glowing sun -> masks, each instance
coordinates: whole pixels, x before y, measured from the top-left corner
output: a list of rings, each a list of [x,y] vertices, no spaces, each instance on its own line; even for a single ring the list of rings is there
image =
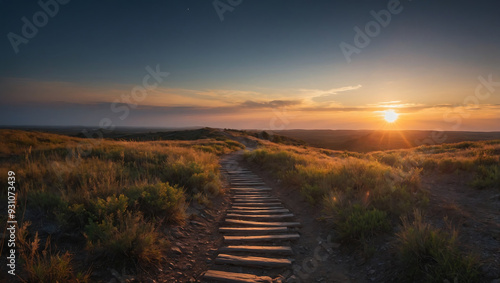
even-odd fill
[[[387,110],[385,111],[384,112],[384,118],[388,123],[392,123],[396,121],[398,118],[399,116],[400,115],[393,110]]]

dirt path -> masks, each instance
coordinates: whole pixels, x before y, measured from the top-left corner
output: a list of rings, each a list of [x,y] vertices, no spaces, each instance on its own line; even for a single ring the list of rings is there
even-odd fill
[[[266,186],[262,179],[249,170],[239,166],[236,160],[239,155],[235,154],[221,162],[223,170],[230,180],[230,189],[232,206],[226,212],[226,218],[219,232],[223,234],[224,242],[218,251],[218,255],[215,262],[204,275],[205,282],[282,282],[281,274],[292,268],[293,253],[290,243],[300,238],[298,231],[300,223],[294,221],[294,215],[290,210],[284,207],[280,199],[272,196],[272,189]]]
[[[500,192],[493,190],[476,190],[467,185],[471,180],[471,176],[467,174],[431,174],[422,177],[422,184],[424,188],[430,192],[430,208],[427,214],[427,218],[435,225],[439,227],[443,227],[447,225],[443,219],[447,218],[453,227],[457,228],[459,232],[459,240],[465,245],[465,249],[477,253],[483,263],[482,270],[488,279],[495,279],[500,277]]]
[[[281,272],[269,270],[251,270],[256,274],[269,276],[275,279],[281,275],[288,282],[364,282],[365,270],[356,268],[349,272],[347,267],[352,265],[351,261],[356,261],[355,257],[351,258],[342,257],[339,244],[330,242],[333,236],[331,227],[326,227],[323,222],[319,220],[320,215],[320,211],[304,201],[297,191],[293,191],[283,186],[278,182],[270,177],[268,173],[264,171],[260,168],[244,162],[241,154],[235,154],[232,158],[232,168],[237,168],[248,174],[253,174],[251,181],[258,180],[273,189],[267,195],[272,198],[277,198],[285,209],[294,215],[291,221],[302,223],[300,229],[293,228],[301,237],[292,242],[290,246],[293,252],[291,268],[282,269]],[[242,176],[235,176],[233,180],[239,178],[241,181]]]
[[[320,219],[321,212],[303,200],[299,193],[283,186],[259,167],[243,162],[241,151],[221,158],[221,164],[226,165],[227,172],[222,172],[228,181],[232,181],[232,186],[227,185],[227,192],[220,197],[214,197],[212,205],[205,207],[193,204],[188,210],[189,219],[185,225],[172,228],[165,232],[172,245],[168,254],[169,264],[158,269],[157,273],[137,279],[147,282],[212,282],[202,277],[209,270],[253,275],[258,277],[240,277],[241,282],[303,282],[369,282],[364,279],[368,276],[375,278],[371,266],[360,266],[360,260],[357,254],[346,255],[345,248],[330,241],[334,236],[331,227],[327,227]],[[262,259],[246,261],[242,258],[232,256],[253,256],[263,258],[284,259],[275,263],[259,263]],[[254,236],[279,236],[286,235],[287,239],[259,239]],[[235,274],[209,273],[212,279],[216,276],[227,277]],[[284,225],[270,226],[264,222],[290,222]],[[250,189],[229,191],[228,187],[246,187]],[[242,224],[237,221],[261,222],[257,225]],[[258,205],[252,198],[261,198]],[[271,219],[261,218],[262,215],[272,216]],[[240,235],[254,238],[239,239]],[[273,190],[258,191],[267,187]],[[272,219],[276,215],[281,215],[276,219]]]

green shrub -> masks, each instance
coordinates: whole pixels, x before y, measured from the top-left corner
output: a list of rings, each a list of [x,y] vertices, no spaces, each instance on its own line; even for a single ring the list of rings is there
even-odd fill
[[[481,165],[486,166],[500,165],[499,164],[499,159],[498,157],[482,154],[478,156],[473,160],[474,165],[481,166]]]
[[[177,186],[171,186],[167,183],[160,183],[153,185],[147,185],[131,187],[124,190],[124,193],[127,197],[129,205],[135,205],[145,216],[150,218],[157,217],[165,218],[165,221],[179,223],[183,221],[185,216],[184,212],[185,206],[185,200],[183,191]]]
[[[471,183],[472,187],[478,189],[482,189],[493,188],[500,189],[500,166],[486,166],[482,165],[477,168],[473,181]]]
[[[103,258],[113,260],[114,265],[121,264],[127,261],[137,262],[140,264],[145,264],[156,263],[160,261],[163,253],[168,245],[168,243],[155,229],[154,225],[144,220],[140,213],[134,213],[128,212],[124,214],[112,215],[108,215],[104,220],[95,222],[91,221],[85,228],[85,235],[87,239],[87,248],[92,252]]]
[[[318,199],[319,200],[322,199],[326,193],[326,191],[317,185],[315,185],[305,184],[301,189],[301,193],[308,202],[312,204],[316,203]]]
[[[116,195],[106,197],[106,200],[99,198],[93,204],[93,208],[92,210],[95,214],[96,220],[103,219],[105,216],[110,215],[124,214],[127,209],[129,201],[128,197],[122,194],[117,197]]]
[[[406,218],[402,218],[402,226],[401,231],[397,233],[399,254],[404,272],[403,276],[405,281],[443,282],[445,280],[452,282],[457,278],[462,282],[477,282],[479,274],[478,268],[479,264],[477,258],[470,255],[464,255],[458,250],[457,233],[455,230],[447,231],[435,228],[429,224],[424,222],[423,215],[415,209],[413,222]]]
[[[390,166],[394,166],[400,163],[400,161],[399,163],[400,158],[397,154],[393,153],[389,153],[391,154],[385,154],[380,158],[380,162],[381,162]]]
[[[190,197],[200,191],[203,191],[206,186],[211,182],[210,186],[217,185],[215,186],[219,187],[218,182],[219,181],[218,176],[215,172],[210,172],[199,163],[191,162],[186,163],[178,162],[174,162],[167,165],[167,167],[162,173],[162,178],[161,178],[163,182],[168,182],[172,184],[176,184],[184,188],[187,196]],[[218,187],[216,191],[218,192]]]
[[[27,206],[31,208],[37,208],[44,212],[49,214],[49,215],[53,216],[60,212],[64,211],[67,206],[67,202],[64,201],[59,194],[51,192],[41,191],[28,191],[28,199]]]
[[[69,227],[67,228],[73,229],[75,228],[80,229],[84,227],[89,221],[89,219],[94,219],[97,217],[91,212],[90,212],[86,209],[84,204],[74,204],[70,206],[69,206],[64,216],[64,224]]]
[[[422,163],[422,168],[426,171],[432,171],[436,169],[438,165],[438,163],[435,159],[431,158],[426,158]]]
[[[246,146],[241,143],[236,141],[230,140],[225,140],[224,142],[228,145],[231,150],[235,150],[244,149],[245,147]]]
[[[450,148],[453,148],[463,150],[471,148],[475,148],[479,147],[479,145],[475,143],[471,142],[460,142],[460,143],[449,145]]]
[[[350,208],[340,213],[338,221],[335,224],[338,229],[340,236],[343,240],[360,240],[365,239],[376,234],[390,230],[390,223],[385,212],[374,209],[367,209],[359,204],[355,204]]]

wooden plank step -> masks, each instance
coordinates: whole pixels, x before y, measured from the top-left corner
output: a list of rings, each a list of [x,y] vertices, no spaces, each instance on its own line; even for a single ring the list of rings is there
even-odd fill
[[[236,176],[232,176],[228,177],[233,181],[238,182],[265,182],[260,178],[256,177],[252,177],[244,176],[246,177]]]
[[[290,246],[256,246],[236,245],[238,246],[233,246],[223,247],[219,249],[219,252],[224,253],[234,253],[239,252],[256,253],[262,254],[285,255],[293,255],[293,252]]]
[[[267,268],[272,268],[287,267],[291,265],[291,261],[288,259],[282,259],[261,257],[249,256],[239,256],[224,254],[219,254],[215,261],[218,264],[228,264],[240,266],[262,267]]]
[[[292,214],[286,214],[266,215],[259,215],[245,214],[241,214],[229,213],[225,216],[227,217],[238,218],[260,220],[280,220],[289,218],[293,218],[295,216]]]
[[[250,179],[254,180],[261,179],[259,176],[252,174],[228,174],[230,179]]]
[[[252,195],[238,195],[230,197],[232,199],[249,199],[254,200],[265,199],[263,200],[270,199],[278,199],[275,197],[268,196]]]
[[[246,214],[271,214],[284,213],[288,213],[290,212],[288,209],[284,208],[280,209],[272,209],[252,210],[245,210],[231,209],[227,210],[227,213]]]
[[[235,193],[233,194],[235,195],[230,197],[236,197],[240,195],[255,195],[255,197],[260,197],[260,195],[264,195],[264,194],[269,195],[267,196],[268,198],[271,193],[272,192],[266,191],[249,192],[241,191],[234,191],[231,193]],[[256,188],[257,190],[260,188]]]
[[[244,190],[234,190],[230,192],[234,194],[235,195],[268,195],[271,193],[267,190],[254,190],[249,192]]]
[[[254,181],[235,181],[231,180],[231,184],[234,185],[265,185],[265,183],[264,182]]]
[[[256,197],[273,197],[267,192],[263,192],[265,193],[239,193],[235,194],[230,198],[246,198],[251,197],[249,198]]]
[[[261,207],[278,206],[282,204],[279,202],[263,202],[265,203],[259,202],[237,202],[239,203],[234,203],[235,206],[255,207]]]
[[[300,234],[281,234],[277,235],[264,235],[242,236],[223,236],[225,242],[264,242],[284,240],[296,240],[300,238]]]
[[[263,210],[280,209],[284,209],[284,207],[282,206],[278,206],[260,207],[256,207],[238,206],[232,206],[231,210]]]
[[[222,282],[241,283],[272,283],[273,281],[271,277],[265,276],[258,276],[250,274],[240,273],[236,273],[223,271],[213,270],[209,270],[202,276],[207,280],[213,280]]]
[[[233,203],[254,203],[258,202],[259,203],[276,202],[280,203],[280,199],[275,198],[265,199],[247,199],[240,198],[236,199],[233,199]]]
[[[286,227],[220,227],[218,232],[225,233],[236,233],[255,234],[278,233],[280,233],[289,231],[290,230]]]
[[[267,186],[266,184],[262,183],[231,183],[231,187],[240,188],[246,188],[250,187],[254,189],[257,189],[262,188]]]
[[[233,198],[233,201],[271,201],[279,201],[281,200],[275,197],[245,197],[237,196]]]
[[[231,224],[242,225],[253,226],[274,227],[299,227],[302,225],[298,222],[264,222],[252,221],[233,219],[225,219],[225,222]]]
[[[270,191],[273,189],[266,187],[257,188],[249,187],[231,187],[230,189],[231,191],[246,192],[259,192]]]

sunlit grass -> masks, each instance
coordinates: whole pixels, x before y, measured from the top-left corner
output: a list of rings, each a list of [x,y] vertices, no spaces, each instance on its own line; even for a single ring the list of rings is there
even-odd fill
[[[210,205],[210,197],[219,194],[220,186],[218,155],[245,148],[242,144],[229,140],[168,141],[134,142],[82,139],[52,134],[9,130],[0,130],[0,171],[6,174],[10,170],[16,173],[16,187],[18,191],[18,218],[25,214],[57,222],[62,231],[80,234],[88,252],[98,260],[111,260],[116,264],[137,264],[141,266],[156,264],[164,258],[164,252],[168,244],[157,230],[163,225],[178,224],[184,221],[186,207],[192,200]],[[49,256],[50,249],[41,250],[37,247],[45,241],[37,236],[37,230],[23,234],[25,244],[20,247],[20,252],[25,258],[24,262],[26,273],[21,273],[21,277],[29,281],[76,281],[80,277],[73,267],[72,257],[69,253],[57,252]],[[88,280],[85,274],[82,281]]]

